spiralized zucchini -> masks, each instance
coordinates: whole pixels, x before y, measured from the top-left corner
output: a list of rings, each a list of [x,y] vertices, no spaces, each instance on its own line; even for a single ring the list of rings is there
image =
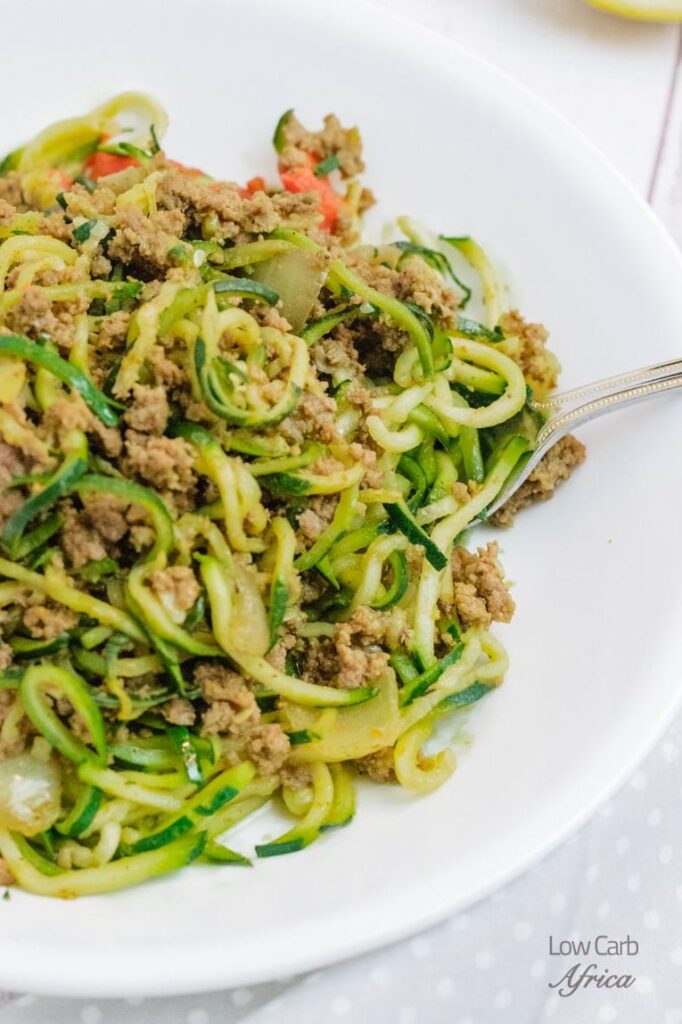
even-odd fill
[[[168,119],[155,99],[125,92],[79,117],[50,126],[0,164],[0,437],[5,463],[0,562],[0,761],[0,856],[20,887],[41,895],[67,897],[108,892],[184,866],[196,859],[234,866],[251,861],[222,843],[221,835],[271,800],[294,822],[251,852],[262,859],[299,850],[354,817],[357,773],[392,779],[414,794],[432,792],[456,770],[454,752],[439,745],[439,722],[476,702],[503,681],[507,655],[489,632],[485,590],[454,574],[464,531],[478,521],[533,445],[533,423],[523,365],[500,348],[503,292],[483,251],[472,239],[432,235],[404,219],[404,238],[380,247],[358,246],[357,227],[367,195],[347,170],[360,134],[345,128],[346,154],[322,132],[298,152],[288,113],[274,135],[284,191],[255,178],[244,190],[168,160],[159,147]],[[462,610],[462,594],[482,607],[483,624]],[[470,301],[481,304],[483,323],[461,312]],[[485,565],[505,595],[503,576],[490,560]]]

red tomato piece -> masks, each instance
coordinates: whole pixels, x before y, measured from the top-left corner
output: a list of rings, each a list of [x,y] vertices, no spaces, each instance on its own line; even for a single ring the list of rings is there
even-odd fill
[[[342,197],[334,190],[327,177],[315,177],[311,166],[301,166],[280,171],[280,178],[285,189],[292,193],[299,193],[309,191],[317,191],[320,197],[320,209],[323,216],[321,227],[330,232],[334,230],[343,202]]]
[[[119,172],[131,166],[138,166],[139,162],[134,157],[114,154],[97,151],[89,155],[85,161],[83,169],[85,174],[90,178],[95,181],[102,177]]]
[[[266,182],[260,175],[252,178],[247,182],[245,187],[239,189],[239,193],[242,198],[251,198],[257,191],[266,191]]]

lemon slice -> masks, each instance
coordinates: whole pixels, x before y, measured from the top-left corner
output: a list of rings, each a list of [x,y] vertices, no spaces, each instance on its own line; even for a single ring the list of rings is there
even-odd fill
[[[682,21],[682,0],[586,0],[593,6],[617,14],[634,19],[656,21]]]

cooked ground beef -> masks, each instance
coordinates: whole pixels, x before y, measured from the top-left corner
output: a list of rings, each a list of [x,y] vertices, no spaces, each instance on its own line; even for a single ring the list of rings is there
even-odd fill
[[[116,229],[113,239],[109,242],[108,251],[110,257],[147,274],[163,274],[175,265],[173,259],[169,254],[172,249],[180,245],[179,236],[184,228],[185,220],[180,210],[163,210],[146,218],[136,206],[125,206],[116,216],[114,223]]]
[[[475,554],[462,547],[457,547],[453,550],[450,561],[454,585],[454,598],[455,608],[463,627],[487,628],[493,621],[510,622],[515,609],[515,604],[509,592],[497,559],[499,550],[497,543],[492,542],[483,547],[478,548]]]
[[[112,314],[103,318],[100,324],[98,339],[98,347],[103,350],[121,349],[125,344],[128,329],[130,322],[130,313],[124,310],[120,310]]]
[[[308,438],[317,440],[324,444],[329,444],[339,440],[334,419],[336,411],[336,402],[329,397],[305,392],[293,413],[280,424],[279,430],[286,439],[294,443],[298,443]]]
[[[10,171],[0,179],[0,199],[1,199],[17,208],[23,205],[23,196],[21,186],[21,175],[16,171]]]
[[[521,366],[527,381],[539,398],[551,390],[556,386],[559,370],[559,364],[555,356],[547,350],[548,332],[541,324],[526,322],[516,309],[501,316],[500,325],[505,335],[505,341],[498,344],[499,348],[514,359]]]
[[[312,498],[308,507],[298,516],[298,526],[304,537],[311,541],[315,541],[331,522],[338,504],[338,499],[336,495],[317,495]]]
[[[61,532],[61,543],[69,563],[73,568],[78,569],[89,562],[107,558],[108,550],[98,530],[90,524],[87,512],[79,512],[72,506],[66,504],[63,508],[63,524]]]
[[[211,214],[217,217],[217,231],[222,239],[236,239],[243,234],[266,234],[283,225],[298,228],[312,227],[318,219],[318,196],[309,192],[294,196],[287,193],[280,196],[270,196],[261,190],[249,197],[243,197],[238,187],[230,183],[206,182],[193,175],[170,169],[162,178],[157,189],[157,199],[160,207],[166,210],[180,212],[194,223],[200,223],[203,217]]]
[[[569,476],[585,460],[586,450],[584,444],[572,435],[567,435],[554,445],[515,493],[490,519],[495,525],[507,527],[512,525],[516,514],[525,507],[538,501],[543,501],[552,497],[557,486]]]
[[[165,703],[160,706],[160,710],[164,718],[170,723],[175,725],[190,726],[194,725],[196,718],[196,711],[192,703],[188,700],[184,698],[176,697]]]
[[[13,219],[16,215],[16,207],[5,199],[0,198],[0,226],[7,227],[11,224]]]
[[[58,398],[47,408],[42,420],[42,428],[46,435],[56,443],[60,435],[74,430],[87,431],[92,425],[92,415],[79,394],[65,398]]]
[[[13,660],[13,653],[12,649],[8,644],[1,640],[0,641],[0,671],[9,668]]]
[[[128,429],[125,444],[127,454],[124,461],[125,469],[130,475],[138,476],[161,490],[180,491],[191,491],[197,482],[193,469],[195,458],[193,448],[182,438],[174,438],[149,436]]]
[[[372,781],[382,783],[392,783],[396,781],[394,762],[394,747],[388,746],[354,761],[354,767],[359,774],[368,776]]]
[[[389,638],[396,644],[407,636],[404,622],[401,615],[373,610],[366,607],[358,607],[348,621],[337,623],[333,637],[321,637],[309,641],[305,649],[303,677],[312,682],[346,688],[353,688],[367,684],[380,677],[388,665],[388,655],[381,645]]]
[[[260,774],[266,776],[274,774],[282,768],[290,754],[290,740],[280,725],[275,723],[271,723],[258,727],[247,739],[247,755],[252,758]]]
[[[309,154],[313,153],[320,160],[333,156],[337,157],[340,171],[344,177],[351,177],[364,171],[364,163],[362,159],[362,146],[360,134],[357,128],[344,128],[335,114],[329,114],[325,116],[322,130],[315,132],[308,131],[293,114],[289,117],[284,127],[284,145],[279,157],[280,166],[286,168],[309,165]]]
[[[200,593],[199,584],[191,568],[187,566],[177,565],[153,573],[150,578],[151,589],[160,597],[169,596],[174,606],[181,612],[188,612],[194,605]]]
[[[124,537],[128,530],[128,524],[125,513],[125,507],[119,498],[102,493],[85,497],[84,512],[90,525],[97,531],[104,540],[111,542],[118,542]]]
[[[63,606],[33,605],[24,610],[23,623],[32,638],[50,640],[75,627],[78,621],[78,616],[73,612]]]
[[[168,357],[162,346],[156,345],[151,350],[148,356],[147,362],[152,375],[154,384],[163,386],[167,393],[169,389],[173,390],[181,386],[184,381],[184,374],[180,366]]]
[[[13,477],[23,474],[26,470],[26,466],[18,449],[0,441],[0,527],[4,527],[6,521],[23,503],[24,499],[19,489],[7,490],[7,485]]]
[[[19,302],[10,311],[6,318],[9,327],[15,332],[33,338],[38,338],[42,335],[55,336],[59,326],[57,319],[52,310],[52,304],[49,299],[40,288],[33,286],[27,288]]]
[[[125,421],[132,429],[141,433],[162,435],[166,428],[170,412],[165,390],[162,386],[151,387],[138,384],[133,386],[133,399],[132,404],[128,406],[125,412]]]
[[[202,731],[204,735],[222,734],[239,736],[249,732],[260,720],[260,712],[252,692],[241,676],[215,661],[201,663],[194,672],[194,682],[200,686],[208,706],[202,717]]]
[[[361,379],[365,372],[365,367],[360,360],[358,351],[356,347],[353,334],[346,325],[342,323],[335,328],[330,334],[320,339],[312,346],[311,353],[319,372],[330,373],[339,368],[349,372],[352,378],[356,380]],[[348,392],[345,398],[348,402]]]
[[[47,215],[39,226],[40,233],[57,239],[68,244],[72,243],[73,235],[73,224],[65,217],[64,213],[60,211]]]
[[[309,764],[303,763],[293,763],[290,761],[284,764],[280,770],[281,784],[295,790],[303,789],[311,785],[312,781],[312,771]]]

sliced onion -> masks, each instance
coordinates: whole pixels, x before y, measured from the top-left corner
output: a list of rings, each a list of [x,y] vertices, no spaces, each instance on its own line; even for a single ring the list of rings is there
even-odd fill
[[[28,754],[21,754],[0,763],[0,824],[26,836],[31,836],[50,828],[56,820],[60,811],[61,784],[59,771],[52,762],[45,763]]]
[[[253,277],[278,293],[281,303],[281,313],[289,323],[293,332],[298,334],[309,317],[326,276],[326,271],[321,265],[317,255],[300,249],[296,249],[274,257],[256,267]]]

